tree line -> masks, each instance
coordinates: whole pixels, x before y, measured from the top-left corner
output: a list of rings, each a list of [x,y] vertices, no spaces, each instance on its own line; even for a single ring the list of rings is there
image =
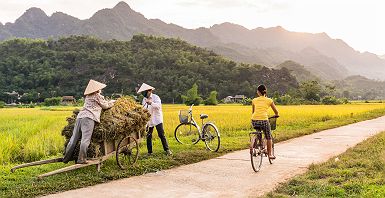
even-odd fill
[[[135,87],[144,82],[156,87],[156,92],[165,103],[183,103],[182,95],[186,95],[186,91],[196,84],[199,94],[204,98],[218,97],[220,99],[230,95],[242,94],[254,98],[256,89],[259,84],[266,84],[271,91],[283,95],[291,90],[298,89],[299,84],[286,68],[278,69],[272,69],[259,65],[238,63],[224,58],[209,50],[191,45],[184,41],[177,39],[140,35],[136,35],[129,41],[109,40],[105,41],[89,36],[73,36],[61,38],[56,40],[52,39],[45,40],[35,39],[16,39],[0,42],[0,101],[7,101],[11,97],[19,102],[42,102],[46,98],[70,95],[80,99],[89,79],[94,79],[105,83],[109,85],[103,90],[105,95],[119,94],[126,95],[135,95]],[[13,95],[9,93],[18,93]]]

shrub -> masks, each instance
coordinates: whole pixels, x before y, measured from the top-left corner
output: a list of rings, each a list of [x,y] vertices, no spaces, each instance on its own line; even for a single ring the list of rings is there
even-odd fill
[[[5,106],[5,102],[4,101],[0,101],[0,108],[4,108]]]
[[[349,104],[350,103],[348,99],[347,98],[344,98],[340,99],[341,103],[345,104]]]
[[[217,96],[217,92],[215,91],[211,91],[209,96],[204,102],[205,105],[217,105],[218,103]]]
[[[252,103],[252,98],[245,98],[240,102],[244,105],[251,105]]]
[[[76,101],[76,105],[79,106],[83,106],[85,101],[84,102],[84,98],[80,98],[80,99]]]
[[[46,98],[44,101],[44,105],[47,106],[59,106],[62,98],[60,97],[54,97],[50,98]]]
[[[333,96],[327,96],[323,98],[321,102],[326,105],[335,105],[343,103],[335,97]]]
[[[188,105],[192,105],[193,104],[197,106],[203,102],[203,100],[198,94],[198,88],[197,84],[194,84],[191,89],[188,90],[186,94],[181,96],[184,104]]]

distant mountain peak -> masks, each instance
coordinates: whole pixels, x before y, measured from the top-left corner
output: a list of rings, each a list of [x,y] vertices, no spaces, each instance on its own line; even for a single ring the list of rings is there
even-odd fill
[[[113,10],[128,11],[133,11],[129,5],[125,2],[124,1],[120,1],[117,5],[113,7]]]
[[[62,12],[56,12],[54,13],[53,13],[51,17],[54,16],[71,16],[67,14]]]
[[[58,20],[64,22],[62,21],[68,20],[75,21],[79,21],[81,20],[77,18],[62,12],[56,12],[51,15],[51,20]]]
[[[27,10],[25,12],[21,17],[21,18],[24,17],[48,17],[46,13],[41,9],[36,7],[31,7],[33,8],[30,8]]]
[[[281,26],[277,26],[275,27],[265,28],[267,29],[275,31],[286,32],[288,32],[288,30],[287,30]]]
[[[25,11],[25,12],[21,17],[16,20],[16,23],[22,21],[27,21],[32,23],[36,21],[43,21],[48,19],[49,18],[47,14],[41,9],[39,8],[33,7],[29,9]]]
[[[241,25],[236,24],[228,22],[224,22],[224,23],[212,25],[214,26],[210,27],[214,29],[217,28],[229,29],[244,30],[250,30],[245,27]]]

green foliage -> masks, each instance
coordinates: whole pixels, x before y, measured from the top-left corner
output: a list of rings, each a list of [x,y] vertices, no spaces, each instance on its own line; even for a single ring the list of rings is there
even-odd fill
[[[252,103],[252,98],[245,98],[240,102],[244,105],[251,105]]]
[[[323,98],[322,99],[322,104],[329,105],[335,105],[343,103],[340,101],[340,100],[333,96],[327,96]]]
[[[362,76],[351,76],[343,80],[333,81],[334,86],[335,85],[336,89],[336,93],[339,97],[343,97],[354,100],[374,100],[381,99],[385,98],[385,81],[372,80]]]
[[[276,68],[287,68],[293,76],[295,76],[298,81],[301,82],[309,81],[314,80],[319,80],[319,77],[316,76],[309,71],[302,65],[293,61],[289,60],[288,60],[276,66]]]
[[[62,98],[60,97],[54,97],[50,98],[46,98],[44,101],[44,105],[47,106],[59,106]]]
[[[0,101],[0,108],[4,108],[5,106],[5,102],[4,101]]]
[[[205,105],[216,105],[218,104],[217,95],[218,93],[215,91],[211,91],[209,96],[204,102]]]
[[[285,105],[291,105],[304,103],[305,102],[300,99],[293,97],[288,94],[286,94],[282,96],[277,96],[273,98],[273,99],[276,104]]]
[[[84,102],[84,98],[80,98],[80,99],[76,101],[76,105],[79,106],[83,106],[85,101]]]
[[[193,104],[196,106],[200,105],[203,101],[203,99],[199,96],[198,92],[198,88],[197,84],[194,84],[191,89],[188,90],[186,94],[181,96],[184,104],[188,105],[189,106]]]
[[[321,88],[320,84],[316,81],[308,81],[301,83],[300,88],[301,94],[302,92],[302,96],[305,100],[312,101],[320,101],[321,97],[320,99]]]
[[[211,90],[218,90],[218,98],[240,93],[249,97],[254,96],[257,84],[265,84],[269,86],[269,90],[276,91],[281,94],[285,93],[290,89],[296,89],[298,84],[295,78],[289,74],[289,70],[283,70],[270,69],[259,65],[241,64],[228,60],[210,51],[189,44],[181,40],[141,35],[135,35],[130,42],[113,40],[105,41],[87,36],[72,36],[55,40],[12,39],[0,43],[0,100],[8,101],[7,96],[1,93],[17,91],[21,96],[22,103],[35,102],[41,102],[46,98],[61,96],[73,96],[77,98],[81,97],[89,79],[94,79],[105,83],[109,85],[103,90],[105,95],[111,95],[115,93],[126,95],[135,94],[135,87],[143,82],[147,83],[156,87],[156,92],[162,99],[163,103],[182,102],[181,94],[195,83],[199,86],[199,93],[205,96],[209,95]]]

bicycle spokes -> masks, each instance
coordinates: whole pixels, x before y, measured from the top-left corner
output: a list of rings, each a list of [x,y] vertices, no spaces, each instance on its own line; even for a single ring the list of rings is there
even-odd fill
[[[205,126],[203,130],[203,139],[205,142],[207,149],[209,149],[211,151],[218,151],[220,144],[220,140],[219,133],[215,126],[211,124],[209,124]]]
[[[175,137],[178,142],[183,144],[190,145],[195,144],[199,141],[200,137],[199,136],[199,132],[197,127],[191,123],[183,123],[178,126],[175,131]]]

